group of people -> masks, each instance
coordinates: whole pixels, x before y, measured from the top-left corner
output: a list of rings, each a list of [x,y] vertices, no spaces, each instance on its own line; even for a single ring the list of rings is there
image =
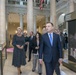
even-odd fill
[[[22,29],[19,27],[17,29],[17,34],[14,35],[13,39],[12,44],[14,47],[13,57],[12,66],[13,64],[16,68],[17,66],[18,74],[19,75],[22,73],[21,68],[22,65],[26,65],[26,59],[27,55],[26,57],[27,46],[29,43],[29,50],[28,48],[29,52],[29,56],[28,61],[29,63],[31,60],[31,53],[33,53],[33,62],[32,62],[33,64],[32,68],[32,72],[35,72],[36,68],[37,61],[38,63],[38,71],[39,75],[42,75],[42,59],[44,62],[46,71],[46,75],[53,75],[54,71],[54,69],[57,73],[57,75],[60,75],[59,66],[61,63],[62,65],[62,47],[60,39],[60,35],[56,32],[55,33],[54,26],[51,22],[47,22],[46,25],[46,34],[45,32],[42,36],[39,32],[36,32],[35,36],[33,32],[30,32],[30,36],[28,38],[25,32],[23,35]]]

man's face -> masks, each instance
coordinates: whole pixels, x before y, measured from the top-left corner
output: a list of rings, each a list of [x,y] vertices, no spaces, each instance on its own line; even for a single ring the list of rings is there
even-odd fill
[[[49,23],[48,24],[47,22],[46,27],[47,32],[51,32],[53,30],[53,26]]]
[[[34,33],[30,32],[30,36],[34,35],[32,34]]]

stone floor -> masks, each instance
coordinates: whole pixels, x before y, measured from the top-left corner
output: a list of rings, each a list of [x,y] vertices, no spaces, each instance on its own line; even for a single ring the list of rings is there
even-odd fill
[[[13,66],[12,65],[12,53],[8,53],[8,57],[6,61],[5,62],[4,68],[3,71],[3,75],[17,75],[17,69]],[[22,71],[22,74],[20,75],[38,75],[37,71],[35,72],[30,71],[32,70],[32,62],[27,62],[27,64],[26,65],[21,67]],[[76,73],[70,70],[63,66],[61,66],[61,70],[65,72],[66,74],[67,75],[76,75]],[[45,68],[43,63],[43,74],[41,75],[46,75],[45,72]],[[54,75],[56,75],[55,72]]]

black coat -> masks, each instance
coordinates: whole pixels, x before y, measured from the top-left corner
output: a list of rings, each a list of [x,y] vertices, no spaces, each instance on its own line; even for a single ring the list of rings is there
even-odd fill
[[[31,40],[31,35],[28,40],[29,44],[29,48],[32,48],[33,44],[32,46],[33,43],[33,39],[36,37],[34,35],[32,39]]]
[[[29,41],[29,38],[27,36],[23,38],[25,38],[25,43]],[[24,47],[25,51],[27,51],[27,44],[25,44]]]
[[[33,53],[36,54],[38,50],[39,53],[39,49],[35,49],[36,46],[37,48],[37,41],[35,37],[33,40],[32,48],[33,46]],[[39,48],[40,46],[40,41],[42,40],[39,40]]]

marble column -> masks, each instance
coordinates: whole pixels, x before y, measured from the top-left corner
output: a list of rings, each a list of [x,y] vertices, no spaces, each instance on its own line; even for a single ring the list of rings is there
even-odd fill
[[[45,17],[46,19],[46,23],[49,21],[48,18],[47,14]]]
[[[33,0],[27,0],[27,31],[28,35],[32,30],[34,33],[34,28],[33,15]]]
[[[34,6],[36,7],[36,0],[32,1],[34,2]]]
[[[36,35],[37,29],[36,19],[36,15],[34,15],[34,32]]]
[[[8,28],[8,13],[6,13],[6,46],[9,47],[10,45],[9,41],[10,39],[9,40]]]
[[[20,14],[20,26],[23,30],[23,16],[24,15]]]
[[[74,11],[74,1],[73,0],[69,0],[69,11],[70,13]]]
[[[0,0],[0,44],[2,44],[6,42],[6,31],[5,18],[5,0]]]
[[[50,0],[50,22],[52,22],[57,29],[56,20],[56,0]]]

